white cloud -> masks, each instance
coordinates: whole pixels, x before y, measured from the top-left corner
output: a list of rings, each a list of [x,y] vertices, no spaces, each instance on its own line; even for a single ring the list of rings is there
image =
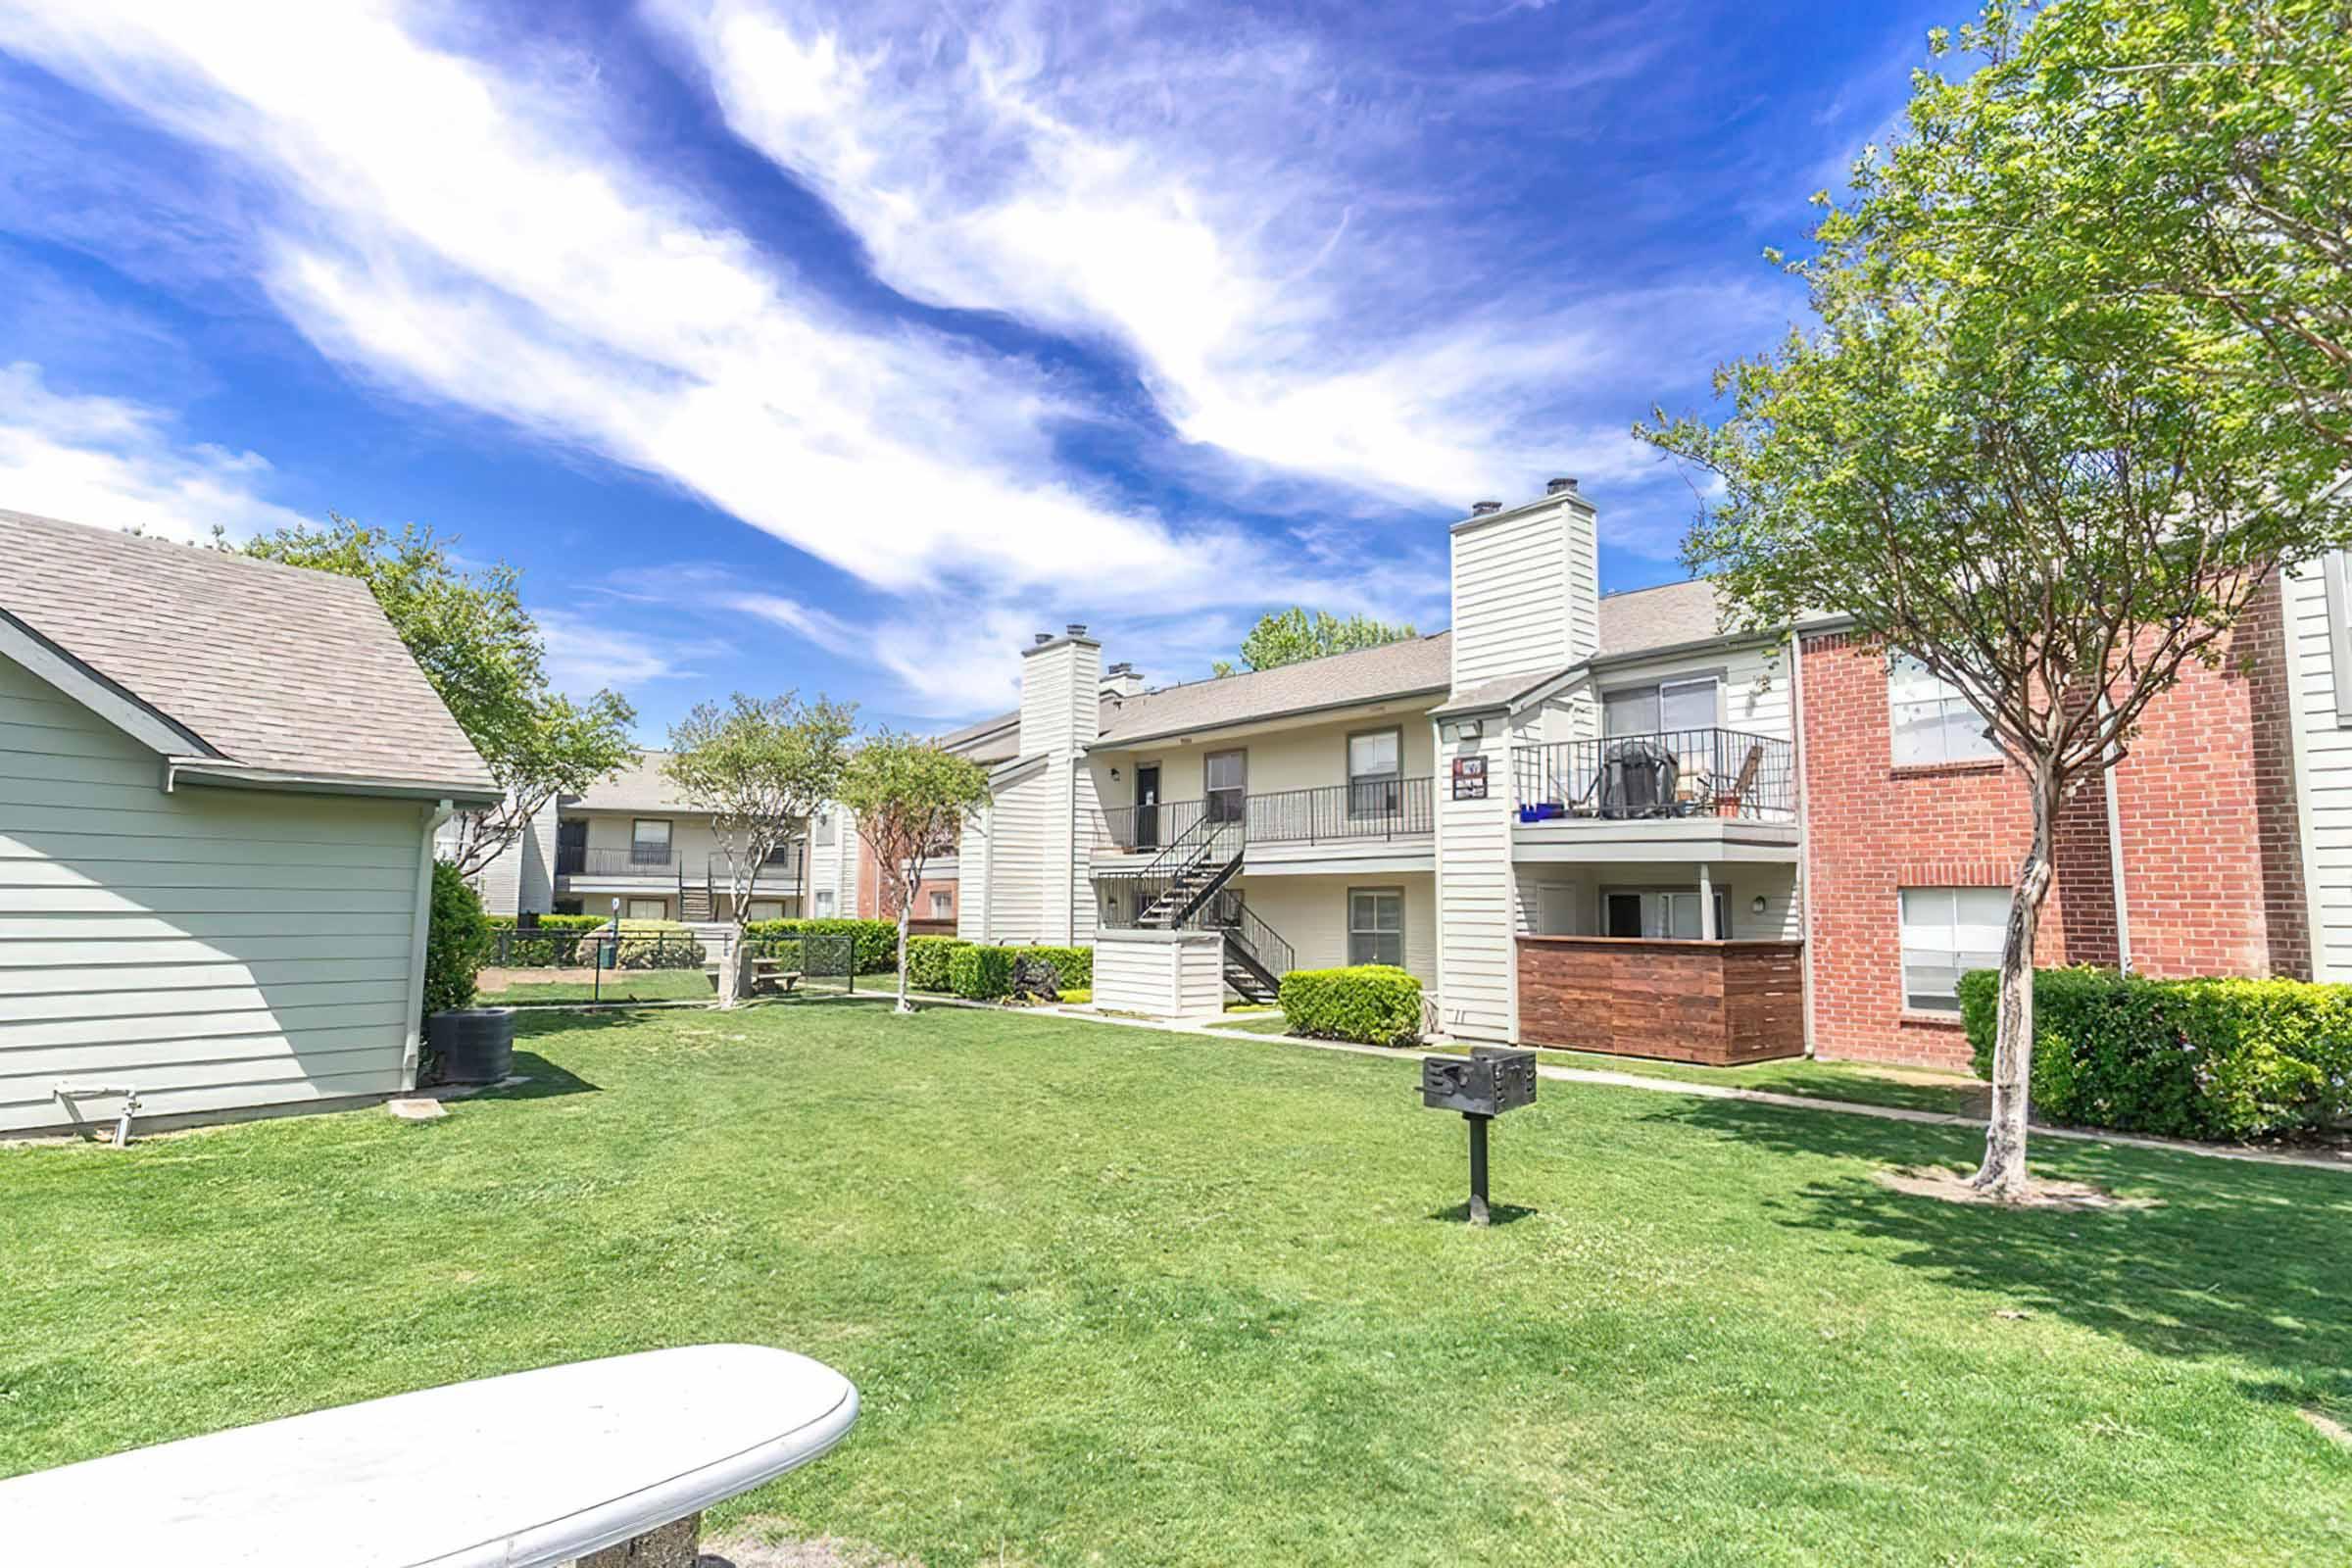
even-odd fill
[[[602,620],[587,612],[539,607],[532,612],[546,646],[549,681],[560,690],[578,697],[608,688],[629,694],[650,683],[697,678],[696,662],[716,652],[706,644],[677,642]]]
[[[1690,289],[1667,279],[1649,293],[1610,297],[1582,283],[1574,252],[1530,242],[1483,207],[1492,190],[1448,188],[1507,174],[1474,161],[1439,172],[1414,167],[1431,112],[1423,82],[1396,83],[1334,53],[1341,45],[1259,23],[1183,43],[1166,9],[1134,3],[1043,18],[1020,2],[958,9],[958,24],[921,27],[889,3],[820,17],[795,0],[650,0],[655,14],[700,60],[732,125],[779,164],[824,192],[896,286],[931,303],[1006,311],[1062,332],[1109,335],[1129,347],[1181,434],[1259,463],[1453,506],[1568,468],[1610,463],[1621,438],[1593,450],[1560,436],[1564,411],[1631,360],[1655,376]],[[1657,37],[1606,51],[1612,74],[1633,70]]]
[[[280,197],[251,241],[267,289],[297,326],[330,356],[412,394],[461,404],[657,474],[875,586],[900,592],[972,586],[993,596],[1083,588],[1092,596],[1213,604],[1283,580],[1282,557],[1234,532],[1184,530],[1102,498],[1063,477],[1050,446],[1054,422],[1074,413],[1043,373],[920,327],[858,322],[764,260],[748,240],[620,161],[601,136],[592,82],[493,68],[422,45],[391,8],[92,4],[0,13],[0,42],[237,161]]]
[[[0,368],[0,507],[192,542],[206,541],[217,527],[237,540],[304,520],[257,493],[271,474],[269,463],[257,454],[181,441],[165,412],[128,400],[52,391],[36,365],[20,363]]]

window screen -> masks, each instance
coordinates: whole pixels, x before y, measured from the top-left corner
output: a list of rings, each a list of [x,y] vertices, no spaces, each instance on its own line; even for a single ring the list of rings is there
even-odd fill
[[[1896,656],[1889,662],[1888,692],[1893,761],[1897,764],[1961,761],[1997,757],[1999,752],[1985,733],[1984,720],[1957,690],[1907,656]]]
[[[2010,898],[2007,888],[1917,888],[1900,890],[1901,948],[1905,1005],[1916,1010],[1954,1011],[1958,1008],[1956,984],[1959,974],[1976,968],[1995,968],[1999,965]]]

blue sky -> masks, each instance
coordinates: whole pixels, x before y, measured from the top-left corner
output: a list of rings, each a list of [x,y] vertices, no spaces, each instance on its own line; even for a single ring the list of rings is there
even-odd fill
[[[1444,625],[1446,525],[1482,496],[1516,501],[1570,473],[1601,510],[1604,588],[1671,580],[1692,491],[1625,435],[1649,406],[1702,407],[1717,361],[1766,346],[1804,307],[1758,253],[1802,240],[1807,204],[1898,111],[1929,26],[1966,20],[1961,5],[1418,3],[1245,10],[1197,5],[799,5],[790,0],[649,0],[640,6],[0,4],[0,506],[193,537],[339,514],[459,534],[465,555],[517,564],[566,686],[624,690],[650,742],[699,698],[793,688],[859,701],[867,721],[929,727],[1009,706],[1027,633],[1082,619],[1153,681],[1200,676],[1262,610],[1293,603]]]

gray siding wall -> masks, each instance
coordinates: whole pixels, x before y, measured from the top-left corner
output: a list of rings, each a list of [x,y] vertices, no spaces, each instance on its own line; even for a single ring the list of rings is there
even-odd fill
[[[399,1090],[418,993],[413,951],[429,817],[417,803],[193,788],[164,794],[160,760],[12,662],[0,658],[0,1133],[68,1125],[74,1119],[53,1092],[60,1081],[136,1087],[147,1116],[196,1116]],[[81,1119],[110,1121],[121,1105],[116,1097],[79,1099]]]
[[[2352,728],[2339,717],[2328,604],[2320,561],[2284,574],[2283,619],[2291,685],[2306,889],[2310,906],[2315,980],[2352,982]]]

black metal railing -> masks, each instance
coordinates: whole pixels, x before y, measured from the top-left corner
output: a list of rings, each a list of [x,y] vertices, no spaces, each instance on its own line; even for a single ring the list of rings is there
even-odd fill
[[[791,891],[797,889],[803,879],[806,866],[806,847],[796,843],[778,849],[762,861],[756,871],[750,896],[757,896],[764,891]],[[704,869],[706,887],[713,893],[726,890],[732,885],[733,869],[731,858],[722,853],[707,857]]]
[[[1095,812],[1095,847],[1132,853],[1154,853],[1189,832],[1203,817],[1205,803],[1199,800],[1167,802],[1147,806],[1104,808]]]
[[[1428,834],[1434,831],[1433,778],[1426,776],[1358,780],[1346,784],[1248,796],[1244,816],[1248,842],[1318,844]]]
[[[679,866],[679,860],[672,849],[664,846],[633,846],[616,849],[566,846],[559,849],[556,869],[558,875],[673,877]]]
[[[1296,967],[1295,948],[1254,913],[1239,893],[1228,890],[1209,900],[1192,922],[1199,928],[1217,930],[1254,963],[1279,979]]]
[[[1189,839],[1203,822],[1221,825],[1238,824],[1243,838],[1250,843],[1320,843],[1394,838],[1434,832],[1434,779],[1428,776],[1387,777],[1313,788],[1251,794],[1221,792],[1206,799],[1100,809],[1096,814],[1094,843],[1098,849],[1155,854]]]
[[[1715,727],[1520,746],[1513,749],[1515,795],[1522,820],[1675,817],[1723,817],[1775,821],[1793,821],[1796,802],[1793,746],[1789,740]]]
[[[491,968],[612,969],[647,970],[700,968],[706,961],[707,950],[690,932],[650,930],[626,924],[616,933],[609,924],[590,929],[556,929],[544,927],[502,927],[494,930]]]

